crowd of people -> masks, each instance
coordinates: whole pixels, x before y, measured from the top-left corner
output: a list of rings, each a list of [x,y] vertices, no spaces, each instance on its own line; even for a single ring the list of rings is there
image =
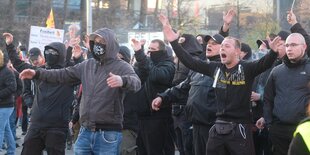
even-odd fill
[[[223,17],[223,24],[217,34],[212,35],[180,33],[172,28],[167,17],[160,14],[159,19],[163,27],[164,40],[158,39],[151,40],[149,45],[145,48],[145,40],[131,39],[131,47],[120,46],[113,30],[106,28],[99,29],[84,38],[82,46],[79,39],[74,38],[63,43],[53,42],[45,46],[43,52],[38,48],[31,48],[25,55],[21,48],[14,45],[14,36],[10,33],[3,33],[7,49],[0,51],[0,123],[0,145],[7,143],[7,155],[14,155],[16,151],[16,121],[16,101],[21,98],[23,106],[23,132],[25,136],[21,155],[41,155],[44,150],[50,155],[65,155],[65,149],[73,148],[75,155],[174,155],[176,147],[181,155],[299,155],[310,155],[310,121],[309,117],[310,113],[310,59],[310,37],[297,20],[295,14],[290,10],[287,15],[287,20],[291,27],[291,33],[283,30],[263,38],[257,38],[257,52],[253,53],[249,45],[229,35],[229,29],[236,12],[231,8]],[[32,115],[27,116],[29,107]],[[134,51],[133,57],[130,49]]]

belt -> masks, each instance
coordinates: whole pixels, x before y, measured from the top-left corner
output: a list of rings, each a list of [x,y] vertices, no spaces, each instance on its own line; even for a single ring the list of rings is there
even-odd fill
[[[90,128],[86,128],[92,132],[96,132],[103,131],[105,130],[101,128],[92,127]]]
[[[173,109],[174,108],[184,109],[185,107],[185,105],[172,105]]]
[[[221,120],[217,120],[216,119],[215,124],[230,124],[234,125],[238,123],[232,122]]]

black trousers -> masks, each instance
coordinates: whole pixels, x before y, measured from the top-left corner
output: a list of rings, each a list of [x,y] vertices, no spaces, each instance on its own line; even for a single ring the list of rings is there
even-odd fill
[[[139,127],[138,135],[137,139],[138,153],[140,155],[174,155],[175,151],[175,149],[173,141],[173,123],[172,118],[167,118],[165,119],[146,119],[140,120],[138,121]]]
[[[254,144],[256,155],[272,155],[271,150],[271,144],[272,146],[269,136],[269,132],[267,128],[265,128],[261,130],[254,128],[253,134],[253,138]]]
[[[217,133],[215,129],[215,126],[212,126],[209,133],[209,139],[207,143],[207,154],[210,155],[255,155],[255,151],[253,141],[252,133],[251,124],[236,124],[231,133],[222,135]]]
[[[272,149],[273,155],[287,155],[290,143],[293,137],[293,134],[296,129],[297,125],[295,126],[279,124],[272,124],[269,130],[269,133],[272,144]]]
[[[192,127],[192,123],[188,121],[185,115],[185,113],[184,111],[179,114],[180,115],[175,116],[174,114],[173,118],[174,124],[175,140],[174,140],[177,147],[180,153],[180,155],[193,155],[193,132],[191,128]]]
[[[213,125],[203,125],[193,124],[193,141],[194,151],[195,155],[206,155],[206,148],[209,136],[209,131],[212,126]]]
[[[24,140],[23,147],[21,155],[42,155],[42,151],[45,149],[46,150],[48,155],[65,155],[66,133],[67,135],[68,129],[60,128],[49,128],[47,129],[29,129],[26,135]]]
[[[22,132],[27,132],[28,126],[28,111],[27,113],[28,107],[26,105],[25,106],[23,102],[22,108],[22,112],[23,116],[22,117]]]

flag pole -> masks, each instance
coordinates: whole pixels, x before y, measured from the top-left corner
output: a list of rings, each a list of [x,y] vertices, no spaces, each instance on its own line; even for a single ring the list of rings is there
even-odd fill
[[[92,32],[92,11],[91,0],[86,0],[86,13],[87,23],[86,21],[87,27],[87,34],[93,33]]]

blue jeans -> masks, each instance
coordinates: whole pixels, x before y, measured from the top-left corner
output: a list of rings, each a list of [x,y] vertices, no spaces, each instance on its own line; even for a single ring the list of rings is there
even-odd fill
[[[7,154],[10,155],[15,155],[16,146],[15,139],[13,136],[9,123],[9,118],[12,113],[14,108],[12,107],[10,108],[0,108],[0,146],[2,146],[4,138],[4,136],[7,141],[8,148],[7,150]]]
[[[119,149],[122,138],[122,134],[121,132],[113,131],[92,131],[83,127],[81,127],[80,132],[76,141],[74,148],[75,155],[118,155],[119,153]]]
[[[12,133],[14,138],[16,138],[16,121],[17,119],[16,108],[13,108],[13,111],[11,115],[10,114],[9,122]]]

